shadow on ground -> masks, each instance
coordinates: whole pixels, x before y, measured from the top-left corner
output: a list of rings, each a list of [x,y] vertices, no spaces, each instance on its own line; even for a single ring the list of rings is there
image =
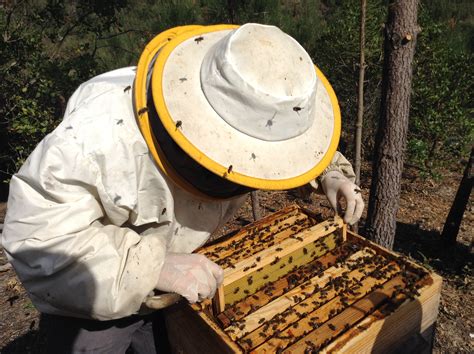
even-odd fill
[[[40,331],[36,330],[31,330],[25,334],[15,339],[9,343],[5,345],[5,347],[1,348],[1,354],[25,354],[27,353],[36,354],[42,353],[42,348],[45,348],[45,337],[44,333],[40,334]]]
[[[409,256],[426,266],[445,276],[462,276],[467,274],[470,270],[474,261],[474,255],[471,250],[473,245],[468,246],[458,242],[452,246],[446,246],[438,231],[422,229],[419,224],[413,224],[397,223],[397,227],[394,250]]]

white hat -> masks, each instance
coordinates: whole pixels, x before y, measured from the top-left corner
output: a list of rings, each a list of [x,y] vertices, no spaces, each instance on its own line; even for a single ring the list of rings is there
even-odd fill
[[[195,189],[192,181],[178,173],[157,138],[156,128],[165,132],[177,146],[202,167],[216,175],[238,185],[261,189],[289,189],[305,184],[319,175],[330,162],[336,150],[340,134],[340,112],[334,91],[322,73],[316,68],[307,52],[292,38],[276,27],[256,24],[246,24],[240,27],[227,25],[205,26],[187,26],[171,29],[159,35],[146,47],[138,65],[135,86],[135,103],[139,125],[151,151],[160,168],[176,182],[187,189]],[[152,128],[153,120],[159,120],[159,127]]]

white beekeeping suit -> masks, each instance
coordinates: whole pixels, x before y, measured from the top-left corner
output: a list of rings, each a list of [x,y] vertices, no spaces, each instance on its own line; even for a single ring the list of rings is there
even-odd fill
[[[134,68],[125,68],[99,76],[83,84],[70,98],[63,122],[40,143],[17,174],[12,178],[2,243],[14,267],[38,309],[47,313],[93,318],[104,320],[123,317],[135,313],[148,293],[155,288],[166,251],[190,253],[205,242],[213,231],[230,217],[243,201],[243,197],[228,201],[205,202],[178,188],[165,178],[155,164],[135,121],[129,90],[123,90],[134,82]]]
[[[212,296],[222,279],[222,269],[202,256],[188,254],[204,243],[214,231],[234,214],[244,200],[246,191],[253,189],[289,189],[311,182],[319,175],[324,176],[319,182],[334,208],[340,195],[347,200],[346,222],[355,222],[362,214],[363,200],[351,180],[353,173],[348,161],[336,151],[340,130],[340,114],[334,92],[322,73],[314,67],[310,57],[298,43],[275,27],[248,24],[239,28],[227,25],[207,26],[188,26],[163,32],[145,48],[137,68],[125,68],[101,75],[81,85],[69,100],[64,119],[59,126],[40,143],[17,174],[12,179],[2,242],[8,257],[36,306],[44,313],[101,320],[118,319],[137,313],[145,297],[154,289],[181,294],[191,302]]]

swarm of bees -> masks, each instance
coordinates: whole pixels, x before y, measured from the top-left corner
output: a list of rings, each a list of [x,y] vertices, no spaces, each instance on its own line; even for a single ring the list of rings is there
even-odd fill
[[[296,344],[305,346],[305,353],[315,353],[326,346],[339,336],[358,326],[345,313],[369,296],[378,292],[384,294],[383,301],[366,309],[363,315],[367,317],[376,311],[378,316],[387,316],[397,308],[402,301],[416,298],[423,283],[430,274],[422,268],[409,266],[403,258],[386,256],[370,249],[363,243],[344,241],[339,233],[320,238],[311,245],[302,247],[298,256],[294,254],[288,256],[276,255],[266,267],[258,265],[262,258],[259,254],[264,249],[279,244],[278,237],[284,232],[287,238],[302,239],[301,232],[317,223],[312,219],[299,214],[300,210],[277,216],[271,222],[259,223],[242,230],[239,236],[212,248],[204,254],[224,268],[232,268],[235,263],[244,259],[254,259],[245,270],[245,282],[230,289],[229,293],[242,294],[242,298],[234,303],[226,304],[224,311],[217,316],[216,320],[231,339],[240,345],[244,352],[282,352]],[[282,274],[275,279],[273,275],[265,273],[269,266]],[[307,257],[309,261],[303,264],[298,263],[298,257]],[[277,253],[285,250],[281,247],[277,247]],[[256,278],[257,268],[262,275]],[[330,236],[334,243],[328,242]]]

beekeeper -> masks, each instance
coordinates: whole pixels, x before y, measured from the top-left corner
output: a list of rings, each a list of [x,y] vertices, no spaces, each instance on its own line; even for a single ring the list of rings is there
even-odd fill
[[[191,253],[202,244],[239,209],[251,189],[284,190],[309,184],[323,190],[334,209],[340,196],[346,200],[345,222],[354,223],[361,215],[364,206],[350,163],[336,150],[340,134],[340,113],[334,91],[320,70],[316,68],[307,52],[292,38],[273,26],[247,24],[240,27],[227,25],[178,27],[161,33],[145,48],[138,65],[105,73],[82,84],[69,100],[63,122],[38,145],[17,174],[12,177],[2,243],[7,254],[37,309],[78,330],[71,350],[119,352],[136,343],[135,336],[146,322],[137,313],[147,295],[155,289],[180,294],[192,303],[212,296],[224,276],[221,268],[201,255]]]

